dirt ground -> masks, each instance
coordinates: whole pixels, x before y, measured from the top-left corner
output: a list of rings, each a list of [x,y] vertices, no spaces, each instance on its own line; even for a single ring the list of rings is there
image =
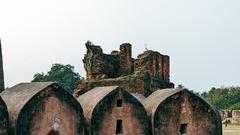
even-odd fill
[[[240,125],[228,125],[226,128],[224,124],[223,126],[223,135],[240,135]]]

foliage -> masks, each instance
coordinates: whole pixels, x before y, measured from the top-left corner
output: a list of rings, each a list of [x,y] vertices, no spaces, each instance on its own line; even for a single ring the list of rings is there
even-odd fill
[[[83,79],[78,73],[74,72],[74,66],[67,64],[68,65],[58,64],[53,64],[49,72],[47,72],[47,74],[42,73],[38,73],[34,75],[32,82],[44,82],[51,81],[56,82],[61,86],[71,93],[75,87],[78,81]]]
[[[201,94],[202,96],[203,97],[211,103],[218,109],[240,109],[240,87],[222,87],[220,88],[212,88],[209,92],[205,92]]]
[[[232,105],[231,105],[229,109],[236,110],[240,110],[240,102],[234,104]]]
[[[226,87],[216,88],[212,87],[208,92],[198,93],[192,90],[188,90],[200,96],[213,105],[218,109],[220,110],[225,109],[231,109],[236,110],[240,109],[240,87]],[[182,85],[178,85],[177,88],[178,89],[188,89]]]

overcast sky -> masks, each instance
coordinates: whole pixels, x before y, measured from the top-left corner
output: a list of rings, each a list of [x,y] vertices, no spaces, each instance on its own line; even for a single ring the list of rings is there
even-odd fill
[[[31,81],[35,73],[48,71],[53,63],[61,63],[74,65],[76,70],[80,75],[85,76],[82,60],[86,50],[84,44],[87,40],[91,40],[93,43],[101,45],[105,53],[110,53],[111,50],[118,49],[120,44],[127,41],[133,45],[133,56],[143,52],[146,44],[148,49],[155,50],[171,56],[171,81],[176,84],[182,84],[187,87],[199,91],[209,90],[211,87],[232,86],[240,85],[240,75],[239,71],[240,67],[240,13],[240,0],[0,0],[0,37],[2,41],[6,86],[9,87],[21,82],[26,82]]]

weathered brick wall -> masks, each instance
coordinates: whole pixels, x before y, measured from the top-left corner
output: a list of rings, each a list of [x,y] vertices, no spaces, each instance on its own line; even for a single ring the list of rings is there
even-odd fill
[[[104,54],[100,46],[96,46],[91,43],[92,42],[88,42],[86,43],[87,53],[85,56],[83,62],[84,63],[84,67],[87,73],[87,78],[88,80],[95,79],[108,78],[112,78],[134,74],[140,74],[143,72],[149,72],[150,76],[154,78],[161,79],[167,81],[169,81],[169,69],[170,65],[169,60],[169,56],[160,54],[159,52],[149,50],[139,55],[135,61],[132,57],[132,48],[131,44],[127,43],[121,44],[120,47],[120,51],[112,51],[111,54]]]
[[[120,58],[120,73],[121,71],[120,75],[122,76],[129,75],[133,73],[133,64],[132,53],[132,49],[131,44],[127,43],[123,43],[125,44],[121,44],[120,47],[120,54],[119,52]]]
[[[220,112],[221,118],[222,120],[226,120],[228,118],[232,118],[232,110],[221,110]]]
[[[233,110],[232,113],[232,124],[240,124],[240,110]]]
[[[78,83],[77,87],[74,91],[73,95],[76,97],[77,97],[96,87],[105,86],[114,86],[116,85],[121,86],[126,90],[131,93],[138,93],[144,95],[149,95],[150,92],[148,91],[151,87],[151,83],[146,81],[143,79],[137,76],[125,76],[127,77],[122,77],[115,79],[109,79],[93,80],[87,81],[89,80],[83,80]],[[150,79],[149,81],[151,81]]]
[[[182,94],[184,95],[178,94],[170,98],[165,100],[160,106],[158,110],[155,114],[156,115],[154,120],[154,134],[156,135],[167,134],[177,135],[181,135],[181,127],[185,125],[186,129],[186,134],[189,135],[221,135],[221,123],[220,116],[218,117],[215,112],[209,105],[200,100],[199,100],[197,96],[196,97],[186,93]]]
[[[32,120],[31,129],[31,135],[47,135],[53,130],[59,133],[59,134],[68,135],[81,135],[78,133],[78,129],[76,127],[76,123],[81,120],[80,119],[76,112],[75,112],[70,108],[66,104],[55,97],[50,97],[44,102],[42,110],[44,111],[37,112]]]
[[[169,56],[165,55],[163,57],[163,69],[161,70],[163,73],[163,80],[168,81],[169,83],[170,79],[170,60]]]
[[[113,78],[119,76],[119,69],[120,65],[119,60],[119,56],[111,55],[104,54],[100,46],[91,45],[93,44],[91,42],[87,42],[86,45],[87,51],[87,55],[86,53],[83,60],[85,71],[86,69],[86,75],[88,80],[96,79],[109,78]]]
[[[145,71],[149,72],[149,73],[152,77],[157,78],[161,77],[160,74],[161,64],[159,60],[160,58],[158,57],[161,57],[159,53],[157,52],[150,51],[146,51],[142,54],[138,55],[138,57],[135,61],[135,73],[140,74],[138,73],[147,72]]]
[[[55,91],[49,88],[33,98],[24,106],[24,108],[18,116],[16,127],[17,128],[10,131],[10,135],[14,135],[15,130],[17,135],[47,135],[51,132],[57,132],[61,135],[85,135],[84,131],[85,125],[84,120],[83,113],[78,102],[71,96],[65,91],[61,93],[59,89]]]
[[[77,86],[73,93],[74,96],[77,97],[83,94],[96,87],[107,86],[121,86],[126,90],[131,93],[138,93],[143,95],[146,97],[156,90],[166,88],[173,88],[175,84],[167,82],[160,79],[152,79],[150,75],[148,74],[144,74],[142,75],[138,75],[140,76],[134,75],[121,77],[110,79],[91,80],[83,80],[79,81]]]
[[[137,56],[139,57],[135,60],[135,66],[134,72],[137,74],[148,71],[152,77],[157,79],[161,79],[165,81],[170,81],[169,76],[170,72],[169,71],[170,69],[169,56],[160,54],[159,52],[149,50]]]
[[[226,122],[224,121],[228,120],[229,123],[234,124],[240,124],[240,110],[221,110],[220,112],[222,121]]]
[[[116,134],[117,122],[117,120],[122,120],[122,133],[128,135],[148,135],[150,130],[149,125],[147,114],[141,104],[129,94],[123,93],[116,93],[109,95],[101,101],[94,111],[92,120],[91,121],[91,134],[109,135],[113,135]],[[122,107],[117,107],[117,101],[118,99],[122,99]]]
[[[86,43],[87,53],[83,60],[85,70],[86,70],[88,80],[95,79],[114,78],[122,76],[129,75],[133,73],[133,63],[131,48],[131,44],[125,43],[120,46],[120,51],[114,51],[110,54],[104,54],[100,46],[96,46],[91,43],[92,42],[88,42]]]
[[[174,84],[170,82],[169,75],[169,56],[160,54],[159,52],[148,50],[138,56],[136,60],[132,58],[132,53],[131,44],[127,43],[120,44],[120,51],[112,51],[111,54],[104,54],[100,46],[95,46],[90,42],[86,42],[87,52],[84,57],[83,61],[84,65],[87,75],[87,80],[80,81],[77,86],[77,87],[74,91],[74,95],[77,96],[82,94],[95,87],[102,86],[118,85],[123,87],[130,92],[142,94],[146,96],[150,95],[154,90],[165,88],[173,88]]]

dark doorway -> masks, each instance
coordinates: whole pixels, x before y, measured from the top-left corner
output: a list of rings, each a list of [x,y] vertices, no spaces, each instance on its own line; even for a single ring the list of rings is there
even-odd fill
[[[117,107],[122,107],[122,99],[118,99],[117,102]]]
[[[180,131],[181,135],[187,135],[187,124],[181,124],[181,126]]]
[[[122,135],[123,133],[123,129],[122,120],[117,120],[116,131],[116,135]]]
[[[58,131],[52,130],[46,135],[60,135]]]

